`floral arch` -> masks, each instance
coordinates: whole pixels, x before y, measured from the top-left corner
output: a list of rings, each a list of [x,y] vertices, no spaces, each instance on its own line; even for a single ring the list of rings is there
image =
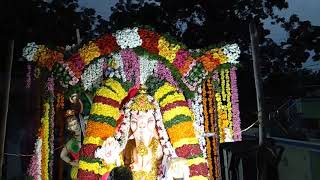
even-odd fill
[[[236,44],[227,44],[216,48],[205,50],[188,50],[183,44],[171,41],[168,37],[163,36],[151,30],[142,28],[127,28],[89,42],[79,47],[53,50],[41,45],[29,43],[24,50],[23,54],[26,59],[33,62],[44,71],[50,72],[62,88],[65,95],[71,91],[94,92],[93,104],[87,110],[89,117],[84,140],[80,153],[79,171],[78,178],[83,179],[96,179],[110,169],[102,164],[101,160],[94,158],[94,153],[97,147],[101,146],[104,140],[114,134],[117,123],[121,116],[120,108],[134,89],[140,84],[145,84],[148,88],[148,93],[158,102],[163,118],[164,128],[178,157],[188,158],[191,179],[207,179],[208,176],[217,178],[220,176],[218,147],[220,142],[241,140],[236,74],[236,66],[240,51]],[[213,133],[213,138],[204,137],[204,133]],[[42,141],[42,146],[47,143]]]

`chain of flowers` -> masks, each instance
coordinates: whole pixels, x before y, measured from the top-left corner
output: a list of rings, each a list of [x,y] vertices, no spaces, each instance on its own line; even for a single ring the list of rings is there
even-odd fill
[[[225,74],[225,78],[226,88],[225,87],[226,93],[226,98],[227,106],[226,104],[227,109],[228,125],[226,133],[226,141],[229,142],[233,142],[233,132],[232,127],[233,129],[232,116],[232,111],[231,94],[230,81],[230,77],[229,70],[227,69],[224,70]]]
[[[28,90],[31,86],[31,81],[32,83],[31,75],[32,69],[31,64],[28,64],[27,67],[26,82],[25,88],[26,87]]]
[[[55,115],[54,104],[53,100],[54,99],[50,100],[50,124],[49,128],[50,134],[50,154],[49,167],[50,177],[53,177],[53,165],[54,157],[53,159],[54,155],[54,131],[55,127],[54,120]],[[51,97],[52,99],[53,97],[53,93]]]
[[[128,28],[118,31],[112,35],[105,35],[95,41],[91,41],[80,48],[76,54],[66,61],[70,61],[68,71],[76,71],[78,72],[73,72],[79,80],[83,67],[89,64],[96,58],[102,55],[107,55],[121,48],[122,49],[142,47],[143,48],[151,53],[161,56],[174,66],[181,72],[185,72],[185,65],[189,66],[190,59],[193,59],[191,54],[187,51],[183,49],[184,45],[181,45],[171,42],[165,37],[146,29],[140,28]],[[219,65],[227,63],[235,64],[239,62],[235,61],[239,56],[240,50],[237,44],[230,44],[222,47],[206,51],[203,56],[194,59],[204,65],[205,72],[211,72]],[[55,62],[64,60],[60,52],[50,50],[41,45],[37,45],[34,43],[28,43],[23,52],[23,56],[29,61],[34,61],[41,66],[51,68]],[[73,78],[69,83],[73,85],[77,83],[77,79]]]
[[[222,99],[224,101],[226,101],[226,90],[225,85],[226,87],[225,78],[225,73],[223,72],[225,72],[223,68],[220,72],[221,91]]]
[[[49,169],[49,162],[50,154],[49,156],[50,150],[50,138],[49,140],[50,132],[49,116],[50,110],[50,104],[47,102],[46,102],[43,107],[44,107],[44,114],[42,118],[41,117],[42,126],[40,132],[40,133],[42,137],[42,148],[41,152],[42,152],[41,158],[42,156],[41,165],[41,179],[45,180],[49,179],[49,174],[50,176]]]
[[[152,59],[149,59],[145,56],[140,56],[139,60],[140,78],[140,83],[143,84],[146,82],[148,77],[154,73],[156,67],[157,61]]]
[[[56,106],[57,109],[64,109],[64,95],[60,93],[57,93],[56,96],[57,97]]]
[[[172,75],[171,71],[161,62],[157,62],[156,69],[156,74],[158,78],[165,80],[171,84],[172,85],[176,87],[178,86],[178,84],[175,80],[175,79]]]
[[[140,72],[144,70],[140,70],[139,63],[139,58],[133,50],[129,49],[125,49],[120,51],[121,56],[124,67],[124,71],[126,75],[126,79],[131,82],[135,82],[135,84],[140,84]]]
[[[31,159],[29,164],[27,172],[29,176],[30,176],[35,180],[41,180],[41,169],[42,151],[42,141],[41,137],[38,137],[35,143],[34,154]]]
[[[232,112],[232,119],[233,123],[234,139],[236,141],[241,141],[241,123],[240,118],[239,103],[238,96],[237,79],[236,72],[237,68],[236,67],[232,67],[230,72],[231,86],[231,94]]]
[[[121,79],[124,83],[125,82],[127,81],[126,76],[126,74],[124,70],[124,65],[120,54],[118,53],[113,53],[112,56],[114,61],[116,65],[115,69],[118,71],[121,77]]]
[[[110,170],[110,168],[102,164],[101,160],[94,157],[94,152],[97,148],[97,147],[102,145],[103,141],[107,138],[114,135],[116,127],[116,122],[120,117],[120,112],[119,108],[122,101],[128,94],[128,89],[118,80],[110,78],[104,82],[102,87],[97,90],[91,110],[89,119],[87,124],[86,135],[82,146],[80,152],[79,171],[78,178],[83,179],[97,177],[104,174]]]
[[[203,135],[205,132],[204,122],[203,109],[202,100],[203,102],[202,95],[202,89],[200,86],[197,90],[197,94],[196,92],[194,99],[192,101],[192,109],[195,115],[194,127],[197,133],[196,135],[199,140],[200,147],[203,153],[204,158],[207,158],[206,147],[206,140]]]
[[[90,64],[85,70],[81,77],[82,84],[85,90],[90,90],[94,87],[95,87],[102,81],[104,70],[106,66],[107,60],[105,57],[101,57],[103,58],[100,58],[96,61],[95,62]]]
[[[203,106],[204,118],[205,132],[210,132],[209,125],[209,116],[208,111],[209,113],[207,102],[208,101],[207,96],[206,85],[207,84],[203,83],[202,88],[202,102]],[[207,136],[206,138],[206,142],[207,156],[208,165],[209,169],[209,173],[210,177],[213,177],[212,171],[213,173],[212,158],[212,153],[210,144],[210,140]]]
[[[215,101],[214,103],[215,97],[215,93],[213,87],[212,80],[213,79],[209,78],[206,83],[208,90],[208,95],[209,113],[210,118],[211,120],[212,118],[210,131],[216,133],[217,135],[219,131],[217,127],[217,123],[215,107]],[[210,144],[212,144],[213,148],[214,170],[215,176],[213,176],[217,179],[221,179],[220,169],[220,165],[219,158],[220,158],[219,153],[219,138],[218,136],[214,136],[212,142],[210,139]]]

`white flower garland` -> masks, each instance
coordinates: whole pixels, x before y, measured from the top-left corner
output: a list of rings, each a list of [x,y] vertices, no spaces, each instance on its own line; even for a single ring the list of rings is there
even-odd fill
[[[240,57],[240,50],[239,46],[235,43],[234,44],[230,44],[226,45],[223,47],[222,48],[224,53],[228,58],[228,62],[234,64],[239,63],[239,61],[235,61]]]
[[[230,128],[224,128],[225,135],[225,139],[224,142],[234,142],[233,138],[232,129]]]
[[[142,41],[138,33],[138,28],[136,27],[132,29],[127,28],[122,30],[117,31],[115,35],[117,43],[122,49],[129,48],[134,48],[142,45]]]
[[[128,81],[126,80],[126,76],[124,70],[124,65],[120,54],[118,53],[112,53],[112,56],[114,60],[116,65],[115,69],[117,70],[120,75],[122,80],[124,81],[122,82],[124,82]],[[116,73],[115,75],[117,75]]]
[[[105,63],[106,65],[107,59],[103,57],[104,58],[101,58],[96,62],[89,65],[89,66],[84,72],[81,76],[82,83],[85,90],[90,90],[98,85],[99,85],[103,78],[104,68]]]
[[[39,47],[38,45],[37,45],[33,42],[29,43],[28,43],[26,47],[23,48],[23,57],[28,61],[34,61],[34,57]]]
[[[156,60],[151,60],[149,59],[145,56],[140,56],[139,59],[140,75],[140,83],[143,84],[145,83],[148,77],[149,76],[153,74],[154,72],[155,67],[157,62]]]
[[[204,134],[205,134],[204,122],[203,111],[202,99],[201,92],[202,92],[201,87],[198,87],[197,92],[196,94],[195,92],[195,96],[192,102],[192,109],[195,115],[195,120],[193,124],[195,129],[196,135],[199,141],[200,147],[202,151],[204,158],[206,158],[207,157],[206,152],[206,143]]]
[[[38,168],[36,170],[37,178],[35,179],[40,180],[41,178],[41,165],[42,153],[41,149],[42,145],[42,139],[40,138],[38,138],[35,144],[35,155],[37,156],[36,160],[37,158],[37,164]]]

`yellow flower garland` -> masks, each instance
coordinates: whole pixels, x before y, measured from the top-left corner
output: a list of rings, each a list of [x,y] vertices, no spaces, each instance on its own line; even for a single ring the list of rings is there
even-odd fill
[[[208,180],[208,178],[203,176],[192,176],[194,177],[190,177],[189,180]]]
[[[43,106],[44,110],[44,114],[42,118],[41,117],[42,127],[42,150],[41,171],[41,175],[42,179],[47,180],[49,179],[49,172],[48,174],[49,168],[49,129],[49,111],[50,107],[49,103],[45,103]]]
[[[198,158],[190,159],[187,160],[188,166],[195,165],[197,165],[201,163],[206,163],[208,162],[204,159],[206,158],[200,157],[196,157]]]
[[[159,55],[163,57],[169,61],[171,63],[173,62],[176,56],[177,51],[180,49],[180,45],[176,44],[170,44],[164,37],[160,37],[158,41],[158,43]]]
[[[166,122],[171,120],[175,117],[182,114],[188,116],[193,117],[193,114],[188,107],[182,106],[178,106],[176,107],[175,107],[169,110],[164,112],[163,115],[163,122]]]
[[[108,88],[106,87],[101,87],[98,91],[97,89],[96,96],[101,96],[110,98],[114,100],[115,100],[120,103],[122,100],[117,94]]]
[[[172,91],[175,91],[176,89],[176,88],[172,86],[168,83],[166,83],[158,89],[155,93],[154,97],[156,101],[159,101],[161,97],[162,97],[166,94]]]
[[[172,146],[176,149],[183,146],[183,145],[196,144],[198,143],[198,139],[194,137],[190,137],[192,138],[183,138],[178,141],[177,141],[173,143],[172,142]]]
[[[103,115],[104,116],[109,117],[107,116],[112,117],[117,121],[120,116],[120,112],[118,108],[113,107],[113,106],[101,103],[94,103],[92,106],[91,110],[91,114]]]
[[[114,91],[117,92],[118,99],[122,100],[124,98],[127,96],[127,92],[123,89],[122,85],[117,81],[111,79],[107,79],[109,80],[106,80],[104,84],[109,87]],[[113,98],[111,95],[110,98],[112,97]]]
[[[84,138],[83,144],[94,144],[100,146],[103,144],[103,140],[99,137],[95,137],[87,136]]]
[[[90,63],[93,59],[100,56],[100,51],[98,46],[93,42],[90,42],[86,45],[85,45],[79,50],[80,56],[84,61],[86,65]]]
[[[163,107],[170,103],[177,101],[185,101],[185,98],[183,94],[178,92],[177,91],[176,93],[169,95],[163,100],[160,102],[160,106]]]
[[[220,64],[224,64],[228,62],[228,57],[226,56],[221,48],[216,48],[211,50],[212,56],[213,58],[218,59],[219,59],[220,63]]]
[[[226,85],[227,101],[227,111],[228,119],[227,117],[228,121],[228,128],[230,129],[231,137],[233,137],[233,130],[232,113],[232,109],[231,96],[230,79],[230,73],[228,69],[225,70]]]

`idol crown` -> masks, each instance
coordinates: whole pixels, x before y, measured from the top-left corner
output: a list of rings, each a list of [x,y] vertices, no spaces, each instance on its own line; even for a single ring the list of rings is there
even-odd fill
[[[150,101],[147,94],[147,87],[143,85],[140,88],[140,89],[137,96],[133,98],[133,102],[132,103],[129,107],[129,109],[136,111],[142,111],[155,110],[156,108],[156,106],[151,102]]]

